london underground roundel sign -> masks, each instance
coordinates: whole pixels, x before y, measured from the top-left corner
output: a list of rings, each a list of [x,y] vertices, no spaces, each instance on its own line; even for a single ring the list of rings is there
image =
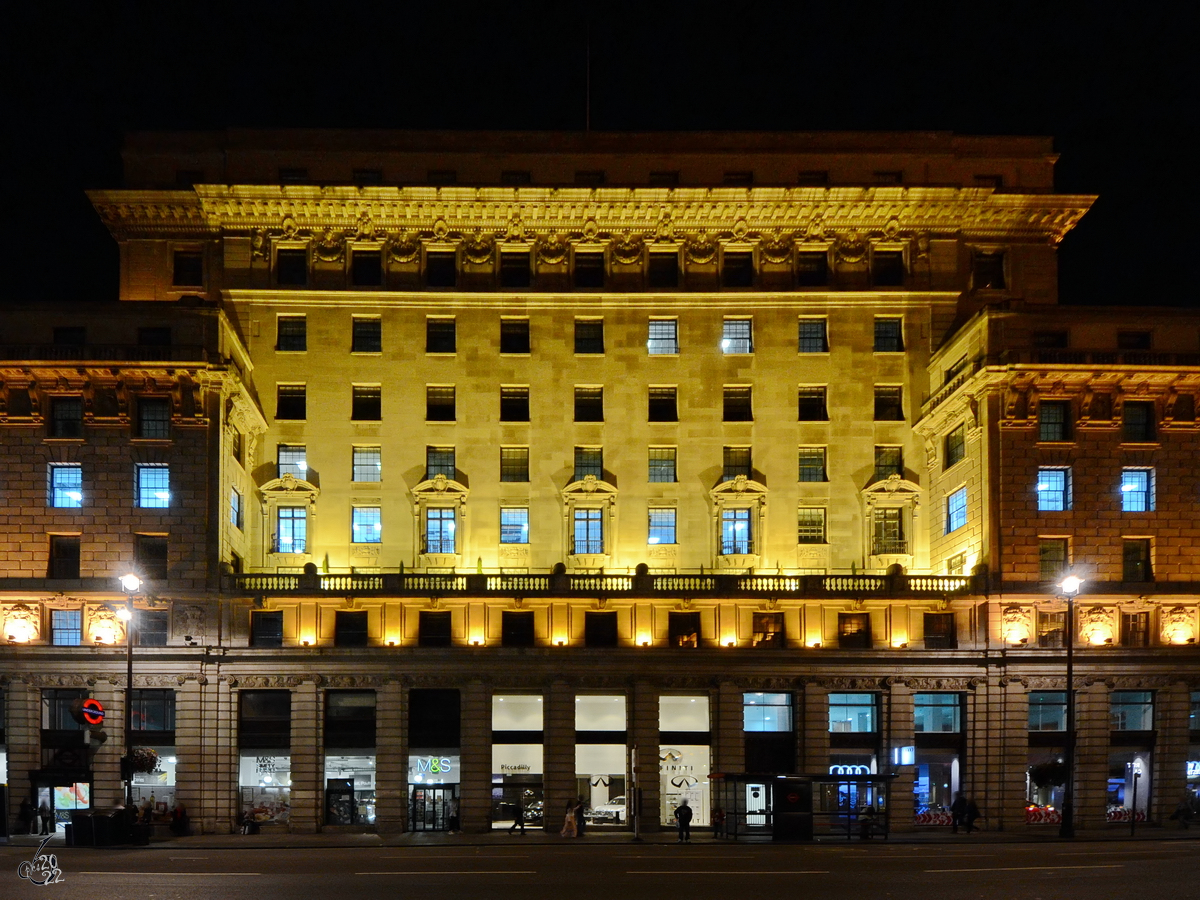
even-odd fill
[[[82,702],[82,714],[84,719],[87,724],[95,726],[103,724],[105,716],[105,711],[103,705],[97,700],[93,698],[88,698]]]

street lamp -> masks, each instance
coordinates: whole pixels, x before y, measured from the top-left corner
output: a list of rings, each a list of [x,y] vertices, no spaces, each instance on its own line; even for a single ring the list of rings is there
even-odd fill
[[[125,621],[126,641],[127,684],[125,692],[124,733],[124,753],[125,759],[122,773],[126,782],[126,797],[125,802],[127,810],[133,809],[131,757],[133,724],[133,637],[134,624],[133,617],[134,609],[133,602],[135,594],[139,592],[143,581],[133,572],[120,577],[121,586],[126,596],[126,606],[118,611],[118,616]]]
[[[1075,777],[1075,702],[1073,686],[1074,601],[1084,581],[1076,575],[1069,575],[1059,584],[1059,588],[1066,600],[1067,606],[1064,627],[1064,634],[1066,654],[1066,781],[1064,788],[1062,818],[1059,835],[1063,838],[1073,838],[1075,834],[1073,814],[1073,784]]]

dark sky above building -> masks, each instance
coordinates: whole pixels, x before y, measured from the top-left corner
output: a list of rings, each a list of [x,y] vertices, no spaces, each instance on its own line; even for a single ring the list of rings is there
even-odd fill
[[[932,3],[674,2],[342,3],[300,1],[284,3],[178,3],[26,4],[10,7],[3,33],[9,163],[4,173],[7,212],[20,260],[6,286],[8,296],[25,300],[116,297],[116,249],[82,193],[86,188],[119,186],[121,134],[134,130],[246,127],[345,127],[580,130],[589,122],[593,130],[944,130],[972,134],[1048,134],[1056,139],[1058,191],[1099,194],[1099,202],[1060,248],[1063,302],[1200,305],[1189,271],[1196,245],[1183,220],[1197,199],[1192,133],[1197,129],[1196,71],[1182,4],[1147,4],[1122,8],[1066,3]]]

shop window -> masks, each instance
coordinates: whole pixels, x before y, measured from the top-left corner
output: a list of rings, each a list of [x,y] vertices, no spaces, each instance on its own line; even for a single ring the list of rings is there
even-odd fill
[[[618,646],[618,623],[617,612],[601,612],[587,611],[585,615],[585,626],[584,643],[587,648],[605,648]]]
[[[723,450],[723,468],[722,481],[731,481],[740,475],[748,479],[752,477],[752,471],[751,448],[745,447],[725,446]]]
[[[745,692],[743,696],[743,732],[794,732],[793,699],[790,693]]]
[[[752,528],[751,510],[747,508],[737,508],[721,510],[721,555],[742,555],[754,553],[754,538]]]
[[[827,470],[827,447],[800,447],[799,452],[799,464],[798,481],[803,482],[824,482],[828,481]]]
[[[368,749],[376,746],[377,699],[375,691],[345,690],[330,690],[325,693],[324,743],[325,748],[350,749]]]
[[[957,733],[962,730],[961,703],[961,695],[954,693],[915,693],[913,697],[914,707],[914,731],[918,733]]]
[[[786,647],[786,639],[784,614],[776,612],[757,612],[752,614],[752,644],[756,647],[782,648]]]
[[[668,625],[668,646],[677,647],[695,648],[699,646],[700,638],[700,612],[684,612],[670,611]]]
[[[1124,647],[1148,647],[1150,642],[1150,612],[1139,612],[1137,613],[1121,613],[1120,644]]]
[[[1110,727],[1112,731],[1152,731],[1154,727],[1154,702],[1153,691],[1113,691],[1110,695]]]
[[[356,287],[374,287],[382,285],[383,279],[382,254],[377,250],[353,250],[351,257],[351,284]]]
[[[502,386],[500,396],[500,422],[529,422],[529,388],[525,386]]]
[[[1071,470],[1067,468],[1038,468],[1036,485],[1037,507],[1038,511],[1064,511],[1071,509]]]
[[[574,447],[574,482],[582,481],[589,475],[593,476],[598,480],[603,480],[603,461],[602,448],[594,447]]]
[[[306,384],[278,384],[277,389],[277,405],[275,419],[280,420],[304,420],[306,416]]]
[[[419,622],[418,645],[422,647],[450,647],[452,638],[451,627],[451,613],[447,611],[436,611],[424,610],[419,612]]]
[[[652,508],[648,509],[648,534],[647,543],[651,545],[665,544],[674,545],[676,541],[676,510],[672,508]]]
[[[381,507],[353,507],[352,512],[352,543],[361,544],[375,544],[382,542]]]
[[[604,422],[603,387],[590,386],[576,386],[574,390],[574,421],[579,422]]]
[[[276,255],[276,284],[280,286],[297,287],[303,287],[307,285],[308,277],[308,269],[307,250],[297,248],[295,249],[278,249]]]
[[[574,252],[573,282],[576,289],[600,289],[604,287],[605,281],[605,261],[603,252],[585,252],[578,251]]]
[[[529,447],[502,447],[500,451],[500,482],[522,483],[529,481]]]
[[[826,508],[805,507],[798,509],[798,521],[797,544],[826,544]]]
[[[1121,494],[1122,512],[1148,512],[1155,510],[1154,469],[1144,469],[1126,468],[1122,470]]]
[[[872,639],[869,613],[838,613],[838,646],[842,649],[870,649],[872,645]]]
[[[874,390],[874,421],[902,421],[904,417],[902,401],[902,388],[898,386],[883,386],[877,385]]]
[[[83,437],[83,408],[82,397],[55,397],[50,399],[50,436],[56,438],[64,438],[77,439]]]
[[[923,613],[925,649],[957,649],[957,629],[954,613]]]
[[[828,421],[827,400],[827,386],[801,386],[798,390],[798,421]]]
[[[78,579],[80,575],[80,537],[72,535],[50,535],[48,570],[48,577],[52,579]]]
[[[252,611],[251,615],[250,646],[260,648],[275,648],[282,647],[283,641],[283,611]]]
[[[873,733],[878,731],[877,705],[878,701],[877,695],[872,693],[835,693],[828,694],[829,714],[829,731],[833,733]]]
[[[135,638],[138,646],[167,646],[169,615],[166,610],[139,610],[136,614]]]
[[[352,321],[352,353],[378,353],[382,351],[382,334],[381,319],[376,317],[354,317]]]
[[[48,505],[53,508],[81,508],[83,504],[82,483],[82,466],[76,463],[50,464],[48,472]]]
[[[604,354],[604,324],[602,319],[575,319],[574,350],[575,354]]]
[[[1066,691],[1035,691],[1029,693],[1028,730],[1032,732],[1066,732]]]
[[[650,387],[648,397],[648,422],[678,422],[677,388],[673,387]]]
[[[523,355],[531,353],[530,323],[528,319],[502,319],[500,323],[500,353],[507,354]]]
[[[1191,691],[1190,696],[1189,719],[1189,730],[1194,735],[1200,732],[1200,691]],[[1196,774],[1200,778],[1200,771]]]
[[[1038,407],[1038,440],[1042,442],[1063,442],[1071,440],[1070,413],[1070,403],[1066,401],[1042,401]]]
[[[1040,538],[1039,543],[1039,579],[1044,582],[1059,582],[1065,574],[1068,566],[1068,538]]]
[[[1126,401],[1122,406],[1123,441],[1141,443],[1152,442],[1156,440],[1156,419],[1155,406],[1154,402],[1134,401]]]
[[[875,446],[874,451],[875,470],[874,475],[874,481],[885,481],[893,474],[903,477],[904,471],[902,447],[894,446]]]
[[[132,693],[131,718],[132,731],[158,733],[175,731],[176,719],[176,692],[171,689],[134,689]],[[148,735],[143,739],[154,740],[152,736]]]
[[[529,544],[529,511],[527,507],[501,507],[500,512],[500,543],[505,544]]]
[[[648,354],[653,355],[674,355],[679,353],[678,330],[678,323],[676,319],[653,319],[649,321],[647,346]],[[655,257],[652,253],[651,260]]]
[[[137,437],[144,439],[156,439],[165,440],[170,438],[171,412],[171,403],[169,399],[163,398],[137,398]]]
[[[238,743],[241,748],[286,749],[290,747],[291,717],[291,692],[287,690],[240,690],[239,695]]]
[[[653,289],[673,289],[678,287],[679,281],[679,258],[677,252],[651,252],[648,257],[647,286]]]
[[[1004,253],[995,251],[975,251],[972,257],[972,287],[976,290],[1004,290],[1006,286],[1004,266]]]
[[[203,252],[175,250],[173,254],[172,287],[180,287],[199,288],[203,286]]]
[[[577,555],[584,554],[604,554],[603,525],[603,509],[574,509],[572,539],[572,553]]]
[[[825,353],[829,351],[827,335],[827,319],[803,318],[799,320],[798,353]]]
[[[944,468],[948,469],[965,459],[965,424],[961,424],[944,437]]]
[[[748,386],[733,386],[725,385],[723,392],[723,421],[732,422],[753,421],[752,398],[752,388]]]
[[[50,643],[55,646],[80,646],[82,642],[82,611],[78,609],[54,609],[50,611],[51,639]]]
[[[534,613],[530,611],[523,611],[503,610],[502,614],[501,633],[501,646],[506,647],[519,647],[526,648],[535,646],[535,628]]]
[[[801,287],[810,287],[827,286],[829,282],[829,260],[827,251],[797,251],[796,256],[796,276],[797,284]]]
[[[146,580],[157,581],[166,580],[168,576],[168,539],[167,535],[137,534],[135,538],[134,551],[134,560],[136,568]]]
[[[723,331],[721,343],[722,352],[726,354],[748,354],[753,352],[753,320],[746,318],[725,319],[723,323]]]
[[[676,483],[676,466],[677,448],[671,447],[651,447],[648,452],[648,481],[652,483]]]
[[[455,386],[451,385],[426,385],[426,420],[432,422],[454,422],[456,418]]]
[[[452,508],[432,508],[425,509],[425,515],[422,554],[453,554],[457,552],[456,529],[456,510]]]
[[[902,509],[893,507],[878,507],[873,510],[873,532],[872,551],[873,555],[892,555],[908,553],[908,543],[906,537]]]
[[[1047,612],[1039,610],[1037,614],[1037,636],[1038,646],[1044,648],[1059,648],[1064,646],[1064,639],[1066,623],[1066,612]]]
[[[277,338],[276,351],[295,352],[306,351],[307,347],[306,332],[306,315],[280,315],[277,320]]]
[[[354,447],[352,461],[352,482],[381,483],[381,447]]]
[[[903,333],[903,319],[898,317],[874,317],[874,338],[873,349],[875,353],[892,352],[904,352]]]
[[[965,526],[967,521],[967,488],[963,487],[949,495],[946,502],[946,520],[945,533],[949,534]]]
[[[500,281],[501,287],[510,288],[530,288],[532,278],[531,253],[527,250],[511,250],[500,252]],[[528,352],[527,348],[525,351],[501,351],[504,352]]]
[[[276,534],[273,542],[273,552],[282,553],[307,553],[307,508],[300,506],[281,506],[276,509]]]
[[[457,284],[457,265],[456,254],[452,251],[431,251],[426,253],[425,262],[425,285],[432,288],[454,288]]]
[[[1153,573],[1151,561],[1151,540],[1147,538],[1123,539],[1123,561],[1122,581],[1127,582],[1153,582]]]

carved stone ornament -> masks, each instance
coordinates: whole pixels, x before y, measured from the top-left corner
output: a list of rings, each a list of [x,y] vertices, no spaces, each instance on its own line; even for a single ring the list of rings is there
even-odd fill
[[[847,676],[833,677],[818,677],[812,679],[811,683],[817,686],[832,690],[878,690],[887,685],[879,678]]]
[[[1183,606],[1176,606],[1162,611],[1161,618],[1161,631],[1163,640],[1171,644],[1182,645],[1196,640],[1195,615],[1193,611]]]
[[[299,230],[298,225],[294,217],[290,215],[285,215],[281,222],[281,229],[285,238],[292,239],[296,238]]]
[[[589,218],[583,223],[582,234],[584,239],[589,242],[597,239],[599,232],[599,227],[594,218]]]
[[[327,227],[313,244],[314,254],[318,259],[324,262],[337,262],[343,260],[345,253],[345,234],[334,230],[332,227]]]
[[[494,252],[494,242],[490,235],[485,235],[477,231],[474,236],[464,242],[463,247],[464,255],[469,263],[480,265],[491,262]]]
[[[805,239],[811,241],[823,240],[825,236],[824,224],[818,211],[813,217],[806,226],[805,233]]]
[[[740,241],[745,239],[749,231],[749,227],[744,217],[739,217],[734,223],[732,229],[732,233],[735,239]]]
[[[898,237],[900,230],[900,224],[898,218],[893,216],[884,224],[883,231],[885,237],[889,240],[894,241]]]
[[[418,239],[406,232],[404,232],[389,239],[387,244],[388,254],[392,261],[399,263],[410,263],[415,261],[420,251],[420,243]]]
[[[449,227],[444,218],[439,217],[433,224],[433,233],[436,238],[441,241],[446,239],[449,233]]]
[[[252,256],[253,258],[266,259],[269,255],[270,246],[268,236],[265,230],[260,228],[252,230],[250,239]]]
[[[851,233],[850,235],[841,237],[835,245],[835,252],[839,261],[848,264],[855,264],[863,262],[867,257],[869,246],[868,242],[856,233]]]
[[[1017,644],[1028,641],[1032,635],[1031,618],[1031,611],[1025,607],[1017,606],[1009,606],[1004,609],[1002,615],[1002,636],[1006,643]]]
[[[714,260],[718,251],[718,243],[712,238],[705,235],[698,235],[685,243],[685,252],[688,260],[693,263],[700,264],[708,264]]]
[[[432,486],[433,490],[440,493],[445,493],[449,485],[449,479],[442,473],[437,473],[432,480]]]
[[[737,474],[733,480],[732,485],[732,490],[737,493],[743,493],[747,491],[749,480],[745,474]]]
[[[371,241],[375,240],[376,233],[374,224],[372,219],[368,213],[364,212],[357,218],[355,229],[355,236],[357,240],[367,241]]]
[[[612,243],[612,251],[614,259],[621,264],[632,265],[641,263],[644,246],[641,237],[627,233]]]
[[[938,690],[953,691],[965,691],[979,686],[978,680],[959,677],[922,677],[904,676],[904,682],[911,690],[918,691]]]
[[[88,625],[87,632],[93,641],[108,645],[113,645],[124,642],[125,636],[125,625],[116,615],[114,610],[104,605],[88,606]]]
[[[915,251],[916,259],[921,260],[928,260],[930,251],[930,239],[928,233],[922,232],[916,235],[915,244]]]
[[[655,227],[655,241],[668,241],[673,239],[674,235],[674,226],[670,210],[664,208],[660,213],[659,219]]]
[[[174,619],[174,634],[182,636],[189,636],[198,641],[203,641],[206,635],[205,612],[202,606],[196,605],[187,605],[176,608]]]
[[[792,238],[777,233],[770,238],[762,241],[759,246],[760,253],[767,262],[774,264],[780,264],[785,263],[789,260],[792,248]]]
[[[558,236],[552,236],[539,242],[537,249],[538,260],[542,263],[548,265],[558,265],[565,262],[569,251],[569,244],[562,238]]]
[[[584,477],[581,483],[582,490],[586,493],[595,493],[599,486],[599,481],[594,474],[589,474]]]
[[[5,612],[3,637],[8,640],[14,640],[20,643],[25,643],[38,640],[40,633],[40,623],[37,611],[22,602],[8,607]]]
[[[1083,642],[1095,646],[1100,646],[1113,641],[1115,633],[1115,614],[1113,610],[1099,606],[1083,607],[1080,611],[1080,622],[1079,633]]]
[[[525,229],[524,224],[519,214],[513,214],[507,224],[505,231],[505,239],[508,241],[522,241],[525,237]]]

